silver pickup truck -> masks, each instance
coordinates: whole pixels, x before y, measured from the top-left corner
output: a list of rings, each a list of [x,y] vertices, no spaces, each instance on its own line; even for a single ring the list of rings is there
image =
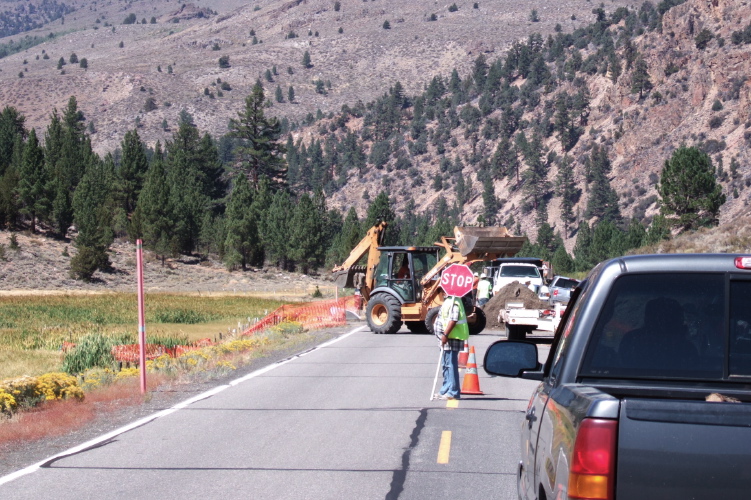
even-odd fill
[[[599,264],[575,290],[554,339],[545,365],[539,363],[536,344],[518,341],[499,341],[487,349],[483,365],[488,374],[541,380],[530,401],[522,428],[522,455],[518,470],[518,492],[521,499],[700,500],[751,499],[751,256],[745,255],[633,255]]]

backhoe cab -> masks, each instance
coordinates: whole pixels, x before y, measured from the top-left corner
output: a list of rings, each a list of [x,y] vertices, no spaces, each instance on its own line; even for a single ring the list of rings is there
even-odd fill
[[[338,287],[358,289],[366,305],[365,317],[373,333],[396,333],[404,323],[414,333],[433,333],[433,326],[445,296],[440,286],[440,273],[451,264],[471,264],[475,262],[513,256],[520,250],[526,238],[512,237],[504,227],[454,227],[455,238],[442,237],[436,246],[415,247],[380,246],[387,223],[381,222],[372,227],[343,264],[332,269]],[[471,334],[479,333],[484,329],[486,321],[482,309],[475,307],[470,293],[463,299]],[[357,263],[367,255],[366,266]],[[442,258],[439,254],[442,248],[445,252]]]

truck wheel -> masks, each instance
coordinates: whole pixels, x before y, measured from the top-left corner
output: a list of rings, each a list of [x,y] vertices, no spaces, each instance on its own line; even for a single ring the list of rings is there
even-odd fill
[[[410,331],[411,332],[417,334],[424,334],[429,333],[426,323],[421,321],[405,321],[405,324]]]
[[[435,335],[435,322],[437,319],[440,312],[441,307],[434,307],[427,312],[425,322],[427,329],[430,334]]]
[[[400,328],[402,324],[401,317],[401,306],[398,300],[394,297],[390,295],[381,293],[377,295],[369,300],[366,312],[367,322],[372,332],[378,334],[389,334],[396,333]]]
[[[468,323],[469,331],[469,335],[475,335],[481,333],[485,329],[487,321],[486,316],[483,310],[479,307],[475,307],[475,312],[476,318],[474,323]]]
[[[506,324],[506,334],[508,340],[526,340],[526,327],[518,325],[510,325]]]

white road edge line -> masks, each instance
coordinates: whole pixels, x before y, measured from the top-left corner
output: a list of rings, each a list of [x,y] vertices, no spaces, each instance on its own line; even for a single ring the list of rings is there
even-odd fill
[[[47,458],[37,463],[0,478],[0,486],[14,480],[37,471],[44,465],[48,463],[82,451],[95,446],[136,428],[173,413],[196,402],[213,396],[229,388],[261,375],[316,350],[327,347],[348,337],[367,327],[361,326],[347,333],[319,345],[309,350],[250,373],[244,376],[183,401],[167,409],[158,412],[74,447]]]

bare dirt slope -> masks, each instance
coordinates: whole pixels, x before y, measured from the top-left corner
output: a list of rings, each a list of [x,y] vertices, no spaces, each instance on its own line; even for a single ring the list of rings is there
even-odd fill
[[[44,131],[53,108],[63,109],[72,95],[94,128],[92,142],[97,153],[113,151],[139,119],[142,138],[150,144],[170,138],[181,109],[192,113],[199,128],[217,137],[227,132],[228,119],[235,117],[254,83],[261,78],[274,105],[268,112],[298,121],[321,108],[323,113],[340,111],[342,105],[373,101],[399,79],[409,95],[419,92],[434,75],[449,76],[454,67],[464,76],[481,52],[491,59],[498,57],[511,43],[533,32],[552,33],[556,24],[569,31],[593,22],[593,3],[577,0],[546,2],[500,0],[456,3],[458,11],[449,12],[450,3],[443,4],[428,0],[340,0],[340,11],[335,11],[334,0],[262,0],[250,3],[233,0],[204,0],[185,6],[164,0],[106,3],[87,0],[74,0],[75,11],[29,35],[45,37],[54,32],[56,38],[0,60],[0,103],[18,108],[27,117],[27,125]],[[314,80],[332,82],[326,96],[315,92]],[[88,69],[69,63],[72,54],[87,59]],[[632,0],[611,0],[608,9],[640,3]],[[284,90],[285,103],[275,103],[274,94],[277,84]],[[304,69],[301,63],[305,50],[311,54],[312,68]],[[274,83],[265,81],[265,71],[277,67]],[[289,85],[294,87],[296,98],[293,103],[285,102]],[[143,109],[147,98],[153,98],[157,109],[147,112]],[[128,14],[135,14],[138,24],[122,24]],[[229,67],[220,69],[218,59],[228,55]],[[532,8],[538,11],[539,22],[529,22]],[[228,83],[232,90],[221,90],[221,83]],[[68,64],[58,69],[61,56]],[[18,36],[0,39],[5,44]],[[253,44],[252,29],[259,44]],[[387,20],[391,29],[382,28]]]
[[[98,271],[90,284],[69,277],[71,255],[75,255],[75,248],[71,243],[54,240],[40,235],[16,234],[19,248],[15,250],[10,249],[10,232],[0,231],[0,244],[5,245],[4,260],[0,259],[0,294],[57,293],[136,292],[136,261],[135,244],[119,241],[113,243],[110,258],[113,269],[107,272]],[[145,251],[144,256],[145,265],[144,282],[145,292],[204,293],[248,293],[297,299],[311,296],[317,286],[324,295],[334,295],[332,283],[319,276],[315,277],[294,273],[280,272],[274,269],[255,269],[244,272],[228,272],[219,261],[209,259],[203,261],[196,257],[184,257],[167,260],[164,266],[151,252]]]

